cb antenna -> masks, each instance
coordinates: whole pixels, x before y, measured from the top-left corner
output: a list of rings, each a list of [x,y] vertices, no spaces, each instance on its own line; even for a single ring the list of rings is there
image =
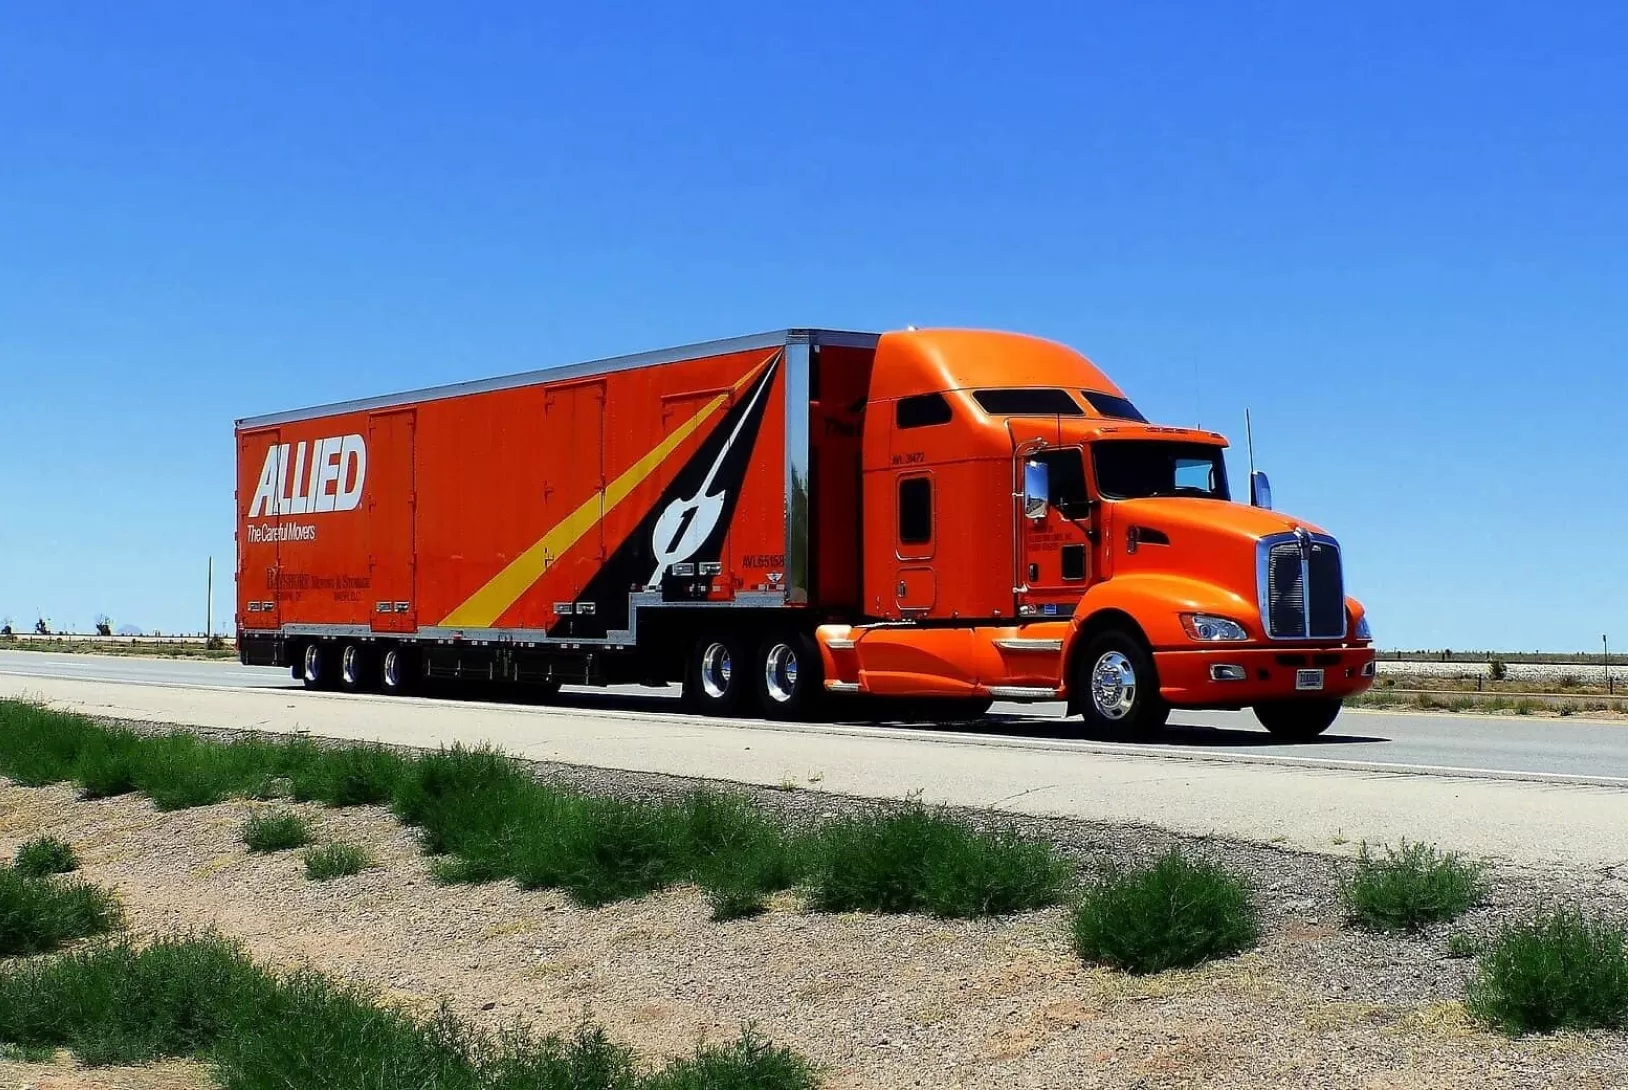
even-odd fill
[[[1248,454],[1249,469],[1253,488],[1253,478],[1255,471],[1255,463],[1252,433],[1252,426],[1250,409],[1246,407],[1245,413],[1246,421],[1246,443]]]

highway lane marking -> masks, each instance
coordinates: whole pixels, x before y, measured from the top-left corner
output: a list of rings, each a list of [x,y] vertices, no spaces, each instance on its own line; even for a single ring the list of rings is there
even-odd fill
[[[305,691],[297,685],[194,685],[162,681],[94,681],[93,683],[195,691],[202,693],[299,693],[302,700],[415,706],[428,709],[485,708],[531,715],[563,714],[634,724],[655,719],[671,726],[694,726],[717,730],[753,730],[866,739],[910,741],[975,748],[1000,748],[1126,758],[1139,758],[1336,772],[1423,776],[1473,780],[1500,780],[1569,786],[1628,788],[1628,777],[1583,775],[1480,767],[1349,760],[1339,758],[1255,753],[1131,743],[1106,743],[1083,739],[1030,738],[870,724],[804,724],[748,719],[724,720],[675,712],[586,707],[569,704],[519,705],[477,701],[451,701],[429,697],[411,697]],[[82,677],[18,674],[0,668],[0,675],[72,682],[93,681]],[[1038,717],[1027,719],[1005,720],[1017,724],[1059,724],[1060,720]]]

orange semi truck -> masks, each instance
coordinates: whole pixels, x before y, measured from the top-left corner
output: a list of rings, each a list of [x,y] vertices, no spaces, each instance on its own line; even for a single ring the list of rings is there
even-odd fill
[[[841,697],[868,697],[872,715],[979,715],[994,701],[1066,701],[1098,729],[1134,736],[1158,731],[1171,708],[1252,708],[1268,730],[1290,739],[1312,738],[1332,724],[1344,698],[1371,686],[1375,660],[1363,607],[1345,593],[1339,544],[1320,528],[1271,510],[1263,475],[1252,476],[1250,505],[1233,502],[1217,433],[1149,424],[1121,389],[1081,354],[1051,341],[995,331],[910,330],[878,334],[796,329],[242,420],[237,423],[238,642],[243,663],[286,666],[309,687],[400,693],[426,679],[536,686],[681,683],[687,704],[699,713],[797,718],[842,713]]]

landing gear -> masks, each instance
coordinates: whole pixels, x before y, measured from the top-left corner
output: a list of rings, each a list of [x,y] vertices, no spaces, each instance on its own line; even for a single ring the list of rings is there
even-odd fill
[[[1139,639],[1121,629],[1109,629],[1094,638],[1077,660],[1074,701],[1082,711],[1086,725],[1094,730],[1133,740],[1152,739],[1162,731],[1170,710],[1160,697],[1152,657]]]
[[[1306,742],[1322,734],[1333,724],[1341,709],[1343,703],[1337,699],[1295,700],[1258,704],[1253,709],[1259,722],[1271,733],[1288,741]]]

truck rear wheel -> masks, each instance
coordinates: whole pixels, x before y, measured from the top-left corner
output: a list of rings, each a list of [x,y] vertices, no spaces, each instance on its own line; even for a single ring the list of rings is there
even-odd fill
[[[1076,702],[1081,707],[1086,725],[1104,733],[1139,740],[1156,737],[1163,729],[1170,710],[1160,697],[1152,656],[1139,638],[1119,629],[1109,629],[1094,638],[1077,661],[1073,684],[1080,689]]]
[[[773,635],[761,644],[756,661],[758,668],[755,672],[758,699],[765,715],[772,719],[790,720],[810,718],[815,712],[823,692],[823,665],[818,648],[809,634],[794,632]]]
[[[749,678],[750,660],[737,637],[713,633],[697,640],[686,674],[684,689],[685,702],[691,710],[709,715],[726,716],[737,714],[751,685]]]
[[[1343,706],[1340,699],[1322,699],[1318,700],[1291,700],[1255,705],[1253,710],[1259,722],[1272,734],[1289,741],[1308,741],[1322,734],[1333,724]]]
[[[340,688],[346,692],[355,693],[368,691],[372,686],[374,676],[370,650],[362,644],[348,644],[341,650],[338,677]]]
[[[313,641],[304,647],[301,657],[300,677],[306,689],[320,689],[329,687],[332,669],[328,662],[329,656],[325,647],[318,641]]]
[[[418,679],[418,660],[415,652],[407,648],[394,646],[386,649],[380,660],[380,688],[386,694],[397,695],[412,691]]]

